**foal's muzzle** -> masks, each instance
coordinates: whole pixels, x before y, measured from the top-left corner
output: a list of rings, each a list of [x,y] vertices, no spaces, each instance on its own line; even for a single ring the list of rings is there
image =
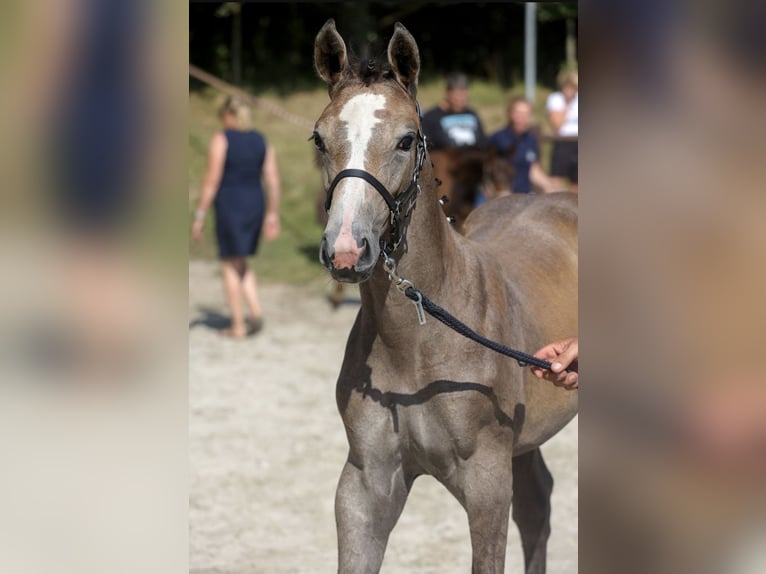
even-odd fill
[[[329,238],[326,232],[321,239],[319,258],[321,263],[328,269],[335,280],[343,282],[354,283],[362,282],[369,278],[373,271],[380,254],[378,240],[371,237],[362,237],[360,241],[356,241],[357,249],[341,253],[336,253],[334,240]]]

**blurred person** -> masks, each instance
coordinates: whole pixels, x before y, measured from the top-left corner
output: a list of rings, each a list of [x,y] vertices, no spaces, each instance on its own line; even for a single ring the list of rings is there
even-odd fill
[[[422,120],[422,128],[428,140],[429,150],[468,146],[483,147],[486,142],[485,133],[480,119],[477,113],[468,106],[469,100],[469,81],[466,75],[460,72],[453,72],[446,77],[446,90],[442,101],[424,114]]]
[[[701,382],[681,414],[678,426],[682,439],[693,455],[701,457],[704,461],[730,465],[742,473],[753,470],[761,473],[766,471],[766,458],[761,456],[766,445],[766,388],[761,377],[740,371],[724,375],[710,375],[708,380]],[[535,366],[530,367],[535,376],[551,381],[556,385],[572,390],[578,388],[578,336],[552,342],[535,352],[533,356],[549,361],[552,368],[546,369]],[[566,368],[572,368],[573,372],[567,373]]]
[[[192,227],[192,235],[197,241],[202,238],[206,214],[212,203],[215,208],[216,235],[226,297],[231,313],[231,327],[220,331],[225,336],[240,339],[261,329],[263,320],[255,273],[247,264],[246,257],[255,255],[262,231],[267,240],[274,240],[280,233],[279,210],[281,186],[275,150],[260,132],[247,128],[247,108],[239,98],[229,97],[219,113],[224,128],[212,137],[209,148],[208,162]],[[243,294],[250,312],[250,329],[246,323],[242,306]],[[267,202],[261,182],[264,178],[269,196]]]
[[[53,165],[54,203],[59,222],[78,235],[112,236],[134,221],[140,198],[140,179],[147,156],[144,142],[149,132],[147,85],[139,79],[138,72],[142,55],[140,48],[146,8],[143,2],[110,4],[88,0],[81,0],[76,6],[82,8],[78,18],[71,17],[60,46],[63,71],[57,71],[59,85],[52,87],[56,97],[49,102],[53,109],[53,135],[50,148]]]
[[[591,70],[587,87],[599,112],[589,130],[599,136],[586,139],[589,157],[598,157],[598,165],[588,171],[589,193],[596,193],[598,214],[588,210],[580,245],[588,255],[587,271],[581,274],[581,306],[588,321],[580,325],[599,358],[591,362],[580,427],[580,507],[590,518],[580,535],[581,564],[588,573],[641,572],[684,574],[765,572],[766,448],[766,384],[760,363],[765,342],[763,296],[766,278],[760,261],[764,252],[764,182],[763,114],[751,113],[762,105],[765,87],[747,61],[763,62],[763,50],[740,53],[721,28],[734,21],[745,22],[762,42],[761,22],[754,12],[763,9],[763,3],[610,3],[590,11],[581,47]],[[760,549],[761,560],[751,556],[749,568],[736,567],[747,539]],[[737,44],[748,36],[742,29],[735,31]]]
[[[47,169],[40,177],[46,188],[45,209],[50,221],[44,229],[56,234],[50,247],[55,253],[57,295],[63,303],[57,309],[52,297],[45,304],[46,327],[37,336],[36,356],[46,361],[55,356],[57,366],[64,366],[77,382],[102,382],[125,374],[154,353],[146,332],[147,318],[153,314],[151,284],[135,258],[135,245],[130,243],[146,207],[147,166],[158,148],[150,115],[156,108],[154,88],[146,79],[153,67],[147,63],[149,8],[145,2],[106,3],[89,0],[73,0],[56,8],[55,19],[46,11],[39,16],[49,22],[37,28],[33,53],[44,60],[29,67],[40,70],[31,73],[27,113]]]
[[[559,74],[558,80],[560,91],[551,93],[546,102],[546,107],[549,122],[556,136],[569,139],[553,141],[550,172],[556,189],[562,189],[566,188],[577,193],[578,185],[578,77],[577,71],[565,70]]]
[[[551,369],[545,369],[535,366],[531,367],[532,372],[539,378],[543,378],[569,390],[577,389],[579,385],[578,380],[578,337],[572,337],[553,342],[536,351],[533,356],[551,362]],[[566,368],[572,368],[573,372],[566,372]]]
[[[10,106],[3,106],[12,123],[3,132],[14,157],[14,180],[2,190],[12,196],[12,209],[4,208],[0,257],[4,264],[0,313],[2,411],[3,461],[0,572],[89,574],[123,568],[148,574],[182,569],[187,552],[181,533],[186,523],[186,345],[184,286],[185,245],[175,239],[186,220],[166,218],[166,204],[183,201],[185,171],[171,173],[166,161],[158,173],[147,171],[157,157],[174,155],[167,141],[178,137],[185,146],[182,100],[185,96],[174,70],[184,73],[187,58],[182,49],[187,18],[159,3],[68,0],[53,3],[29,1],[6,4],[3,15],[14,61],[4,75]],[[160,185],[160,177],[174,185]]]
[[[513,167],[514,174],[510,189],[514,193],[530,193],[534,191],[533,185],[547,193],[557,191],[553,180],[547,176],[540,163],[540,152],[538,138],[532,130],[532,106],[525,98],[518,96],[513,96],[508,100],[507,113],[508,125],[493,134],[488,139],[489,146],[506,159]]]
[[[699,382],[681,415],[681,428],[686,447],[698,462],[704,462],[720,474],[730,474],[738,479],[757,476],[759,481],[766,479],[766,386],[762,375],[735,368],[725,371],[711,372],[706,379]]]

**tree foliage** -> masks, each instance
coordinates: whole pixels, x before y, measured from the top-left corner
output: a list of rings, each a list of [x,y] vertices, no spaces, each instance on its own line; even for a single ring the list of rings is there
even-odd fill
[[[524,3],[519,3],[385,2],[311,3],[301,2],[275,3],[247,2],[240,5],[242,43],[241,52],[242,82],[254,88],[272,87],[287,90],[318,85],[319,81],[313,69],[313,42],[318,29],[331,16],[352,51],[362,54],[383,55],[395,21],[401,21],[416,37],[421,53],[423,78],[429,79],[442,76],[452,70],[460,69],[472,76],[511,85],[523,79],[524,45]],[[190,4],[190,62],[227,79],[232,80],[232,26],[231,17],[239,4],[230,2],[198,2]],[[577,18],[576,4],[538,3],[538,77],[541,83],[554,85],[556,75],[565,57],[566,18]]]
[[[577,19],[578,14],[576,2],[557,3],[555,2],[540,2],[536,4],[539,22],[548,22],[569,19]]]

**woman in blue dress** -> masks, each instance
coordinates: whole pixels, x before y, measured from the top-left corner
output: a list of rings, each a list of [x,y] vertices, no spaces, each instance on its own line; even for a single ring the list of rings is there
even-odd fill
[[[246,128],[248,110],[238,97],[230,97],[221,109],[221,118],[224,129],[213,136],[209,148],[207,169],[204,177],[192,230],[194,239],[201,239],[206,214],[212,203],[215,209],[215,227],[226,297],[231,313],[231,327],[222,331],[223,335],[243,339],[248,333],[242,305],[243,295],[250,312],[251,331],[258,331],[262,324],[262,311],[258,295],[255,272],[247,266],[246,257],[256,254],[262,231],[267,241],[276,238],[280,230],[278,210],[281,187],[275,151],[260,132]],[[262,178],[268,191],[268,201],[263,191]]]

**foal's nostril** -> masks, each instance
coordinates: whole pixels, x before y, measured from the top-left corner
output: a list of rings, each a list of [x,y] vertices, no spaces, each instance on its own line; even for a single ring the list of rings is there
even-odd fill
[[[332,253],[327,240],[326,235],[323,235],[320,245],[319,258],[321,264],[327,267],[331,266],[331,263],[334,253]]]
[[[366,238],[362,239],[361,251],[359,257],[358,265],[361,267],[368,265],[372,259],[372,250],[370,244]]]

